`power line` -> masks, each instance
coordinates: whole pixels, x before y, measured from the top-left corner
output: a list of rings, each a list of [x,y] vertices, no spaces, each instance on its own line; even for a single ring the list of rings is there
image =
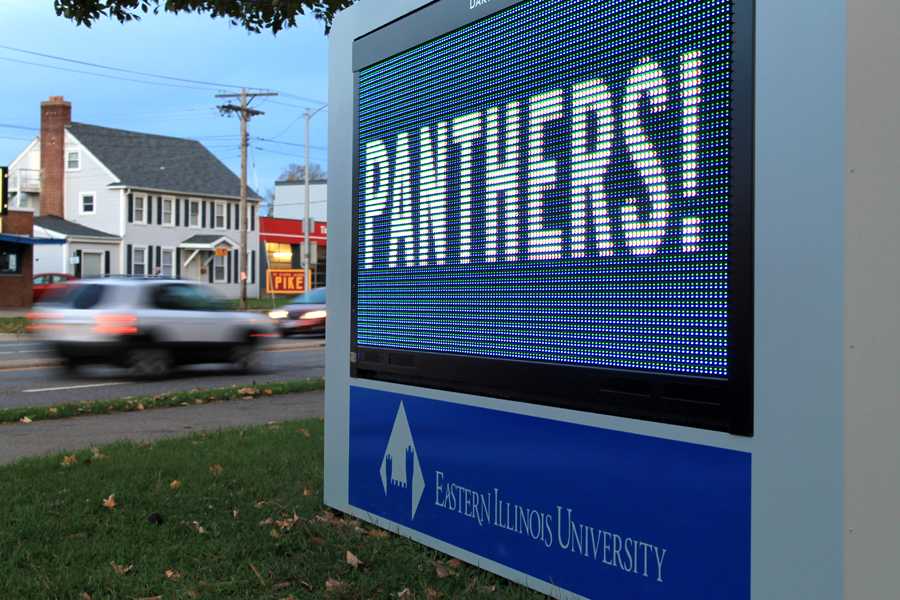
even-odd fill
[[[40,128],[24,126],[16,125],[12,124],[0,123],[0,128],[4,128],[24,130],[33,131],[38,131]]]
[[[256,140],[263,142],[272,143],[303,148],[306,145],[292,142],[279,141],[274,139],[259,137],[255,137]],[[327,152],[327,147],[318,146],[310,145],[310,149],[321,150],[326,150]]]
[[[5,57],[0,57],[0,60],[21,64],[35,66],[60,71],[80,74],[122,81],[126,81],[148,85],[186,89],[200,90],[208,93],[210,90],[206,88],[168,83],[143,80],[81,70],[27,61]]]
[[[123,73],[180,82],[207,86],[215,88],[228,88],[237,89],[246,88],[255,90],[276,91],[265,88],[207,81],[148,72],[112,66],[45,53],[28,50],[0,44],[0,49],[76,64]],[[281,95],[299,100],[316,104],[326,104],[322,101],[285,92],[277,92]],[[38,63],[35,66],[46,66],[52,68],[60,68]],[[15,60],[8,58],[4,60]]]

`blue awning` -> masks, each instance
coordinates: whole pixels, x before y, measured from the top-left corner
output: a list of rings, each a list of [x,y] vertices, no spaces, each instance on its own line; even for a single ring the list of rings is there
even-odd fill
[[[62,245],[65,243],[65,239],[42,238],[37,238],[30,236],[14,234],[4,234],[0,233],[0,242],[24,245]]]

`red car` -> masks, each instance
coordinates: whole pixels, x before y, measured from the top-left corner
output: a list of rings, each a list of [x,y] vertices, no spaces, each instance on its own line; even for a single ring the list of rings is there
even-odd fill
[[[62,291],[67,286],[69,282],[79,279],[73,275],[57,273],[51,273],[49,274],[43,274],[35,275],[33,279],[33,302],[36,303],[42,299],[46,300],[51,296]]]

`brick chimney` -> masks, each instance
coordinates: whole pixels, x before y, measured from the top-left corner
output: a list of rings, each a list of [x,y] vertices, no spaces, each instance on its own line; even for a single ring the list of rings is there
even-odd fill
[[[71,104],[61,96],[51,96],[48,100],[41,103],[41,134],[40,141],[41,163],[40,177],[41,181],[40,202],[40,214],[56,216],[64,219],[65,131],[65,127],[71,123]]]

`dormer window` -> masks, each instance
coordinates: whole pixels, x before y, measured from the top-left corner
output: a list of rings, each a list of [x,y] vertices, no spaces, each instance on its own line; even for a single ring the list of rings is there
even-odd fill
[[[71,171],[75,171],[80,170],[80,151],[68,151],[66,157],[66,170]]]

